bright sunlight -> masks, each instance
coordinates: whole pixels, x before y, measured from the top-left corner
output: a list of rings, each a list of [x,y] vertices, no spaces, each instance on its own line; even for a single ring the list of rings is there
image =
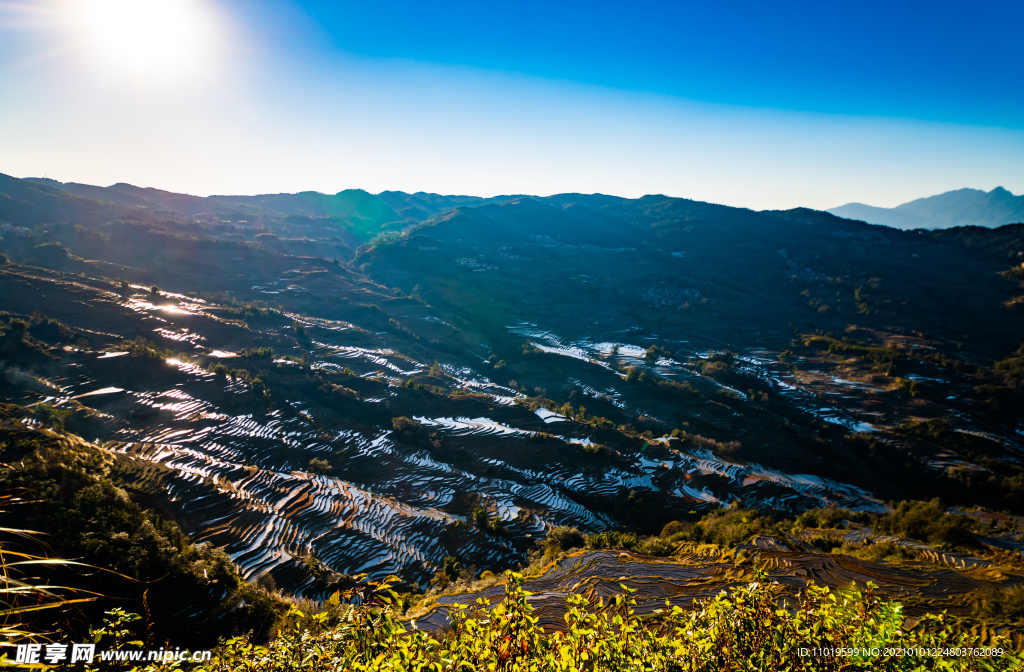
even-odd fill
[[[89,39],[108,57],[122,64],[150,72],[170,73],[183,70],[196,59],[197,53],[203,45],[204,18],[193,0],[88,0],[82,3],[81,18]]]

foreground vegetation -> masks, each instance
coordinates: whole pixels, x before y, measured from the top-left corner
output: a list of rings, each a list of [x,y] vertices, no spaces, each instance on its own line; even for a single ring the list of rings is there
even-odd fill
[[[293,600],[244,581],[222,551],[190,544],[173,524],[143,507],[108,479],[121,468],[106,452],[62,431],[63,423],[82,420],[41,405],[33,410],[6,404],[3,449],[2,487],[36,496],[35,512],[7,511],[7,520],[50,531],[57,556],[80,558],[117,572],[77,578],[81,587],[58,595],[60,620],[17,612],[39,597],[42,578],[27,576],[4,601],[3,609],[19,626],[5,635],[6,644],[64,638],[97,639],[99,651],[152,648],[169,639],[213,646],[213,638],[222,637],[205,671],[278,670],[846,670],[874,668],[890,670],[1014,670],[1022,665],[1019,643],[1006,634],[1024,622],[1022,589],[1001,586],[978,598],[977,615],[991,626],[982,637],[960,618],[933,613],[907,620],[901,604],[880,599],[871,584],[839,591],[810,583],[795,594],[761,573],[755,582],[721,592],[687,610],[669,604],[652,614],[637,615],[629,587],[611,601],[590,602],[581,595],[569,595],[564,620],[542,623],[529,602],[521,574],[491,575],[488,584],[505,583],[504,600],[447,608],[451,629],[428,632],[417,628],[409,613],[411,595],[393,592],[394,584],[351,581],[324,603]],[[828,533],[854,525],[932,544],[938,548],[986,554],[974,535],[983,528],[969,516],[951,514],[937,501],[895,503],[890,513],[868,515],[835,508],[814,509],[792,520],[738,507],[711,512],[697,520],[669,522],[659,535],[645,536],[613,531],[588,536],[566,526],[550,530],[527,572],[541,572],[573,549],[627,549],[649,556],[669,557],[694,544],[734,550],[761,535],[794,540],[802,534],[822,534],[808,540],[822,551],[899,563],[909,558],[879,554],[874,547],[830,546]],[[150,596],[141,598],[146,613],[135,619],[115,608],[107,627],[87,630],[81,624],[98,622],[98,608],[114,596],[128,598],[125,580]],[[457,590],[467,570],[450,557],[433,592]],[[177,624],[168,606],[181,600],[204,607],[205,613]],[[57,565],[62,579],[75,579],[70,564]],[[18,542],[5,538],[1,550],[8,556]]]
[[[129,492],[117,483],[138,483],[140,477],[132,464],[61,429],[64,421],[83,422],[80,417],[39,404],[34,410],[0,403],[0,502],[4,524],[0,529],[0,562],[9,592],[4,596],[1,626],[14,628],[5,639],[41,641],[58,636],[84,638],[106,610],[118,606],[142,611],[143,639],[156,646],[171,640],[213,645],[219,636],[248,632],[263,641],[288,602],[263,585],[247,582],[224,551],[206,544],[195,544],[141,492]],[[36,427],[21,421],[34,419]]]
[[[1008,641],[998,641],[979,649],[969,637],[953,632],[940,616],[927,616],[908,629],[899,604],[880,600],[869,591],[834,592],[811,584],[795,600],[783,598],[780,586],[762,579],[730,594],[724,592],[688,611],[672,606],[646,618],[636,614],[628,591],[606,602],[595,614],[580,595],[570,597],[570,607],[560,628],[552,632],[541,628],[518,573],[506,576],[504,599],[492,605],[481,599],[473,605],[461,605],[450,612],[453,627],[447,631],[429,634],[397,619],[396,596],[383,584],[361,607],[341,604],[314,617],[310,627],[295,625],[267,646],[254,646],[244,638],[229,639],[202,669],[219,672],[288,670],[417,671],[469,670],[534,671],[677,671],[858,670],[1019,670],[1024,658],[1010,649]]]
[[[581,196],[570,209],[559,199],[526,199],[497,208],[465,209],[411,232],[378,234],[394,215],[367,218],[224,203],[167,220],[173,204],[135,213],[83,201],[60,210],[25,208],[56,195],[43,187],[7,203],[0,258],[0,399],[25,406],[0,406],[0,496],[6,527],[44,531],[47,545],[0,535],[3,558],[47,564],[8,566],[7,638],[64,639],[220,648],[213,669],[838,669],[870,665],[933,669],[939,660],[799,659],[799,642],[890,641],[906,645],[932,638],[991,645],[1002,632],[1024,647],[1024,577],[1019,518],[949,515],[951,505],[1024,514],[1024,470],[1009,453],[1024,392],[1019,256],[1024,228],[923,233],[885,232],[811,212],[753,213],[670,199],[628,203]],[[364,502],[343,524],[380,533],[319,544],[340,520],[290,497],[293,563],[240,571],[221,548],[189,541],[229,520],[238,524],[207,538],[226,545],[266,526],[279,489],[247,497],[246,483],[288,472],[293,495],[335,477],[421,508],[436,505],[465,523],[413,526]],[[530,590],[566,555],[611,558],[588,575],[588,607],[547,594],[532,612],[515,584],[498,614],[473,607],[459,612],[452,632],[418,633],[408,620],[495,587],[534,544],[532,517],[603,529],[531,499],[511,521],[495,508],[503,493],[520,494],[543,474],[593,475],[593,485],[554,488],[608,524],[603,534],[555,527],[522,567]],[[699,514],[715,505],[671,494],[681,484],[768,507],[780,493],[774,484],[690,470],[710,452],[729,470],[756,464],[791,474],[813,474],[860,487],[893,504],[886,515],[815,509],[795,518],[736,507]],[[238,445],[234,467],[216,464],[201,481],[121,442],[149,442],[159,426],[206,462],[216,444]],[[652,585],[643,563],[703,577],[674,584],[676,603],[689,610],[693,596],[730,592],[694,611],[651,613],[665,594],[642,587],[633,616],[627,603],[597,604],[617,583]],[[328,570],[359,571],[377,550],[405,553],[403,596],[335,593],[360,579]],[[838,595],[828,623],[800,607],[810,577],[832,589],[871,578],[881,585],[872,595]],[[444,505],[403,487],[422,475],[434,482],[439,464],[456,497]],[[526,431],[504,436],[446,429],[430,419],[473,418]],[[870,620],[892,606],[877,597],[899,600],[908,614],[948,612],[906,631],[902,619]],[[611,490],[595,485],[613,469],[641,477],[653,486]],[[766,580],[742,589],[774,560],[793,570]],[[394,449],[368,454],[357,439],[384,436]],[[275,432],[238,440],[244,417]],[[111,626],[89,632],[118,605],[140,617],[113,614]],[[811,492],[788,510],[830,501]],[[593,344],[564,357],[583,332]],[[203,407],[186,412],[179,389]],[[852,415],[814,413],[831,404]],[[188,511],[201,494],[211,508]],[[534,327],[510,329],[513,315]]]

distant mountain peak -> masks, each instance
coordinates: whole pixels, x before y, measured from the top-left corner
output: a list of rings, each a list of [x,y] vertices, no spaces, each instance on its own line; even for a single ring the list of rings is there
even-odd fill
[[[910,201],[893,208],[881,208],[858,203],[851,203],[827,210],[832,214],[845,218],[904,229],[938,229],[959,226],[982,226],[991,228],[1024,221],[1024,196],[1017,196],[1000,185],[988,192],[972,188],[957,189],[933,196]]]

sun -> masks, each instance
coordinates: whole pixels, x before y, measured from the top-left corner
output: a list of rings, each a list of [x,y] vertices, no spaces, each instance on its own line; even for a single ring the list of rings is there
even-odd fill
[[[89,41],[105,56],[118,63],[151,73],[167,73],[185,70],[196,62],[204,42],[204,23],[202,13],[194,0],[80,0],[80,20]]]

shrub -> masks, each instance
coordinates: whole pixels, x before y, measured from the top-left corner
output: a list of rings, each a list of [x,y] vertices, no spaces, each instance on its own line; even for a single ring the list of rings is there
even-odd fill
[[[874,525],[875,530],[882,533],[918,540],[930,544],[945,548],[977,545],[972,534],[977,528],[977,521],[965,515],[946,513],[937,498],[927,502],[919,501],[901,501],[894,511],[879,518]]]
[[[553,556],[560,552],[565,552],[577,548],[581,548],[587,546],[587,541],[583,534],[577,529],[573,527],[563,526],[554,527],[549,531],[545,541],[545,555]]]
[[[274,351],[272,347],[253,347],[251,348],[243,348],[239,353],[243,358],[254,359],[271,359],[274,355]]]
[[[801,528],[839,529],[843,527],[846,521],[865,522],[867,517],[863,514],[830,505],[826,507],[806,510],[796,518],[796,525]]]
[[[1024,622],[1024,586],[1017,586],[1006,588],[1000,588],[994,587],[979,596],[978,603],[978,613],[980,617],[1007,622]]]
[[[740,509],[714,510],[692,526],[683,538],[690,541],[716,544],[729,547],[740,545],[759,535],[768,535],[779,534],[771,517],[763,516],[756,510]]]
[[[831,553],[834,549],[843,547],[843,540],[831,536],[821,535],[812,538],[808,540],[808,543],[815,548],[825,553]]]
[[[329,473],[332,469],[332,465],[326,459],[314,457],[309,462],[309,468],[311,472],[319,474]]]
[[[588,548],[595,550],[620,548],[631,550],[636,547],[638,541],[635,535],[630,534],[618,531],[608,531],[593,535],[587,535],[586,539]]]
[[[686,532],[689,528],[689,526],[681,521],[676,520],[668,523],[662,528],[660,535],[661,537],[666,538],[670,537],[676,534]]]
[[[457,580],[464,567],[455,556],[447,556],[444,560],[442,565],[435,574],[430,583],[436,588],[440,589]]]
[[[917,559],[920,554],[916,549],[887,540],[867,540],[861,543],[851,544],[843,544],[839,550],[842,554],[869,560],[880,560],[896,562],[900,562],[911,559]]]
[[[429,445],[429,437],[425,428],[417,421],[404,416],[400,416],[392,419],[392,424],[394,432],[394,438],[404,443],[415,446],[425,446]]]
[[[637,552],[647,555],[659,557],[666,557],[671,555],[675,550],[676,544],[669,540],[656,537],[653,537],[641,542],[636,548]]]
[[[63,430],[67,421],[72,411],[59,409],[47,403],[39,402],[32,407],[33,417],[37,420],[44,426],[49,426],[58,431]]]
[[[798,610],[784,607],[781,586],[761,580],[695,603],[689,612],[677,606],[660,610],[656,622],[641,621],[628,590],[602,604],[604,608],[594,613],[584,596],[571,595],[563,627],[545,633],[517,574],[508,574],[504,599],[493,604],[481,597],[472,605],[456,605],[448,610],[452,628],[434,634],[406,627],[398,618],[402,601],[392,591],[379,591],[362,601],[363,606],[340,605],[341,616],[336,627],[325,627],[329,614],[317,615],[307,627],[297,624],[268,646],[255,648],[243,638],[228,640],[205,669],[223,672],[266,672],[289,669],[427,672],[449,670],[628,672],[748,672],[774,670],[813,672],[828,670],[1018,670],[1022,660],[1004,636],[989,645],[1002,648],[1000,658],[958,658],[935,655],[898,657],[875,655],[873,649],[955,649],[977,645],[974,636],[954,633],[941,616],[925,615],[913,630],[904,629],[902,606],[875,598],[870,582],[867,590],[834,591],[811,584],[797,596]],[[814,650],[851,647],[848,656],[814,655]]]

